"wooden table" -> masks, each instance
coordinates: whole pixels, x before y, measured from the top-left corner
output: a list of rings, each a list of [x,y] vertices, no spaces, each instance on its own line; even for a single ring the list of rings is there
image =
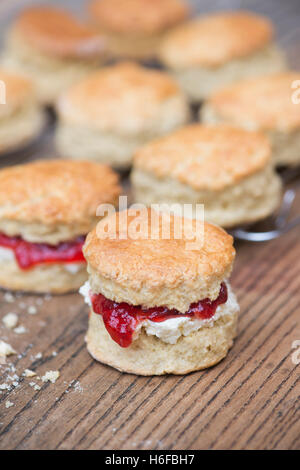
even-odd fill
[[[21,335],[0,326],[0,338],[12,345],[19,354],[8,357],[6,364],[0,365],[1,382],[11,384],[11,391],[3,390],[0,396],[0,449],[285,449],[300,449],[300,410],[299,406],[300,356],[291,346],[300,338],[299,312],[300,308],[300,227],[280,239],[262,244],[236,243],[238,253],[232,283],[240,301],[241,311],[238,336],[226,359],[211,369],[186,376],[142,377],[124,374],[95,362],[86,351],[84,337],[87,326],[87,309],[79,295],[44,297],[19,295],[10,303],[7,294],[0,293],[0,316],[12,311],[19,315],[19,322],[27,331]],[[299,35],[300,4],[296,1],[283,2],[266,0],[262,2],[245,1],[245,6],[252,6],[262,12],[268,12],[278,23],[281,43],[286,45],[291,58],[297,59],[295,40]],[[60,376],[56,383],[44,383],[35,377],[29,378],[22,376],[24,369],[34,369],[40,377],[50,370],[60,370]],[[210,2],[210,9],[239,2]],[[27,313],[30,306],[36,306],[36,315]],[[300,204],[300,196],[295,205],[295,213]],[[41,390],[36,390],[31,383],[40,385]],[[6,408],[7,401],[14,405]]]

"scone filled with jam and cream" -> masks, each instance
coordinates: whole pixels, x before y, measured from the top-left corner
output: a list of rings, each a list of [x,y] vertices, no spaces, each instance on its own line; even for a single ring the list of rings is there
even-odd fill
[[[235,336],[239,307],[228,281],[235,255],[232,237],[219,227],[203,222],[202,238],[191,244],[191,234],[196,233],[197,220],[171,215],[167,217],[149,208],[142,211],[137,220],[130,210],[113,214],[101,220],[96,227],[87,237],[83,250],[88,265],[89,281],[80,290],[91,309],[88,332],[86,338],[88,351],[96,359],[122,371],[142,375],[183,374],[212,366],[224,358],[232,344]],[[178,229],[183,223],[185,228],[178,236]]]
[[[86,279],[86,264],[82,252],[82,248],[86,235],[97,223],[96,211],[99,204],[104,203],[116,204],[120,191],[117,175],[107,166],[90,162],[55,160],[44,160],[3,169],[0,173],[0,287],[8,289],[44,293],[63,293],[78,289]]]

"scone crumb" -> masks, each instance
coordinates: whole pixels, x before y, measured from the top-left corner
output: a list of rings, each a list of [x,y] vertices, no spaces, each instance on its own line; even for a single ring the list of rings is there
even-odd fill
[[[43,377],[42,375],[42,380],[43,382],[47,382],[50,381],[51,383],[55,383],[57,379],[58,379],[60,375],[59,371],[47,371]]]
[[[31,315],[35,315],[37,313],[37,309],[36,307],[32,305],[33,306],[29,306],[27,312],[27,313]]]
[[[16,352],[12,347],[11,345],[1,340],[0,341],[0,357],[5,357],[11,355],[16,354]]]
[[[33,390],[40,391],[41,389],[41,387],[37,384],[34,382],[30,382],[29,385],[35,389]]]
[[[22,375],[26,377],[31,377],[36,376],[36,373],[33,371],[29,369],[25,369]]]
[[[7,314],[2,318],[2,321],[6,328],[12,329],[16,327],[18,323],[18,315],[12,312],[11,312]]]
[[[27,332],[26,328],[23,326],[21,325],[19,326],[15,328],[14,327],[14,332],[18,334],[23,334]]]
[[[14,406],[14,403],[13,403],[8,400],[7,400],[5,404],[6,408],[10,408],[10,407]]]
[[[4,295],[4,299],[7,303],[11,303],[14,302],[15,298],[14,297],[11,293],[7,292]]]
[[[11,386],[9,384],[5,383],[1,384],[0,385],[0,390],[6,390],[10,391],[11,390]]]

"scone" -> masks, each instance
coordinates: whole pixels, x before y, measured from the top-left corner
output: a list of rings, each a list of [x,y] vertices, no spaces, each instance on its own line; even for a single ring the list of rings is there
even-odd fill
[[[88,6],[89,14],[91,22],[99,31],[107,36],[110,53],[115,57],[135,59],[153,59],[157,54],[158,47],[164,34],[172,28],[182,22],[188,16],[188,8],[184,0],[92,0]]]
[[[175,82],[166,73],[148,69],[132,63],[121,63],[116,65],[105,67],[76,84],[60,97],[57,107],[59,122],[56,139],[58,150],[61,156],[74,159],[87,159],[107,163],[117,168],[128,168],[131,164],[133,152],[140,146],[158,136],[163,135],[184,124],[189,119],[189,109],[185,98]]]
[[[39,135],[45,123],[45,116],[40,106],[37,101],[32,84],[30,81],[22,76],[11,73],[1,68],[0,71],[0,90],[1,94],[0,99],[0,153],[4,153],[11,150],[17,149],[30,142]]]
[[[292,86],[293,82],[299,80],[300,72],[290,72],[282,73],[239,82],[223,89],[211,96],[200,112],[200,118],[205,123],[227,123],[239,126],[246,129],[263,131],[268,135],[272,146],[272,156],[274,164],[278,166],[292,166],[300,164],[300,105],[293,103],[292,98],[293,91]]]
[[[239,307],[228,281],[235,254],[231,236],[218,227],[204,223],[202,240],[190,249],[191,231],[182,231],[179,238],[177,229],[182,223],[195,230],[195,220],[163,215],[149,209],[138,214],[138,223],[141,227],[137,237],[134,228],[136,215],[130,209],[104,218],[88,236],[83,249],[88,264],[89,280],[80,290],[91,307],[88,332],[86,338],[88,351],[96,359],[122,371],[142,375],[183,374],[213,366],[226,356],[236,334],[236,326]],[[157,228],[155,235],[151,237],[153,219]],[[103,236],[104,225],[107,228],[107,237]],[[163,235],[166,230],[171,234],[168,238]]]
[[[106,52],[106,44],[104,39],[88,27],[80,23],[68,13],[57,8],[37,6],[28,8],[22,11],[9,30],[6,39],[1,61],[3,65],[13,71],[24,74],[32,79],[36,87],[39,100],[46,104],[52,104],[60,93],[69,86],[97,67],[104,61]]]
[[[218,89],[239,79],[277,72],[285,69],[285,61],[281,52],[273,42],[273,27],[268,19],[246,11],[238,12],[222,12],[200,17],[185,24],[170,32],[162,42],[159,53],[160,60],[171,72],[193,102],[199,102]]]
[[[167,203],[176,205],[171,209],[176,213],[183,209],[183,204],[191,204],[185,208],[190,210],[190,216],[196,216],[196,204],[204,204],[204,213],[207,220],[223,227],[232,227],[238,224],[248,223],[260,220],[273,213],[279,204],[281,193],[281,183],[271,164],[271,151],[268,139],[262,134],[224,125],[210,126],[195,124],[183,128],[169,135],[150,143],[136,152],[133,171],[131,176],[135,201],[146,205]]]
[[[97,223],[96,211],[99,204],[105,203],[116,204],[120,190],[117,176],[109,167],[91,162],[77,162],[58,160],[45,160],[3,169],[0,172],[0,287],[8,289],[34,292],[63,293],[78,289],[86,279],[86,264],[81,250],[86,235]]]

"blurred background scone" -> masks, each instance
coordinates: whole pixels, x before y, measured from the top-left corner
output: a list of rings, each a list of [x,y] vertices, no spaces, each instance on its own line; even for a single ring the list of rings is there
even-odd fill
[[[113,56],[118,57],[134,59],[153,59],[157,54],[158,47],[164,34],[171,28],[179,24],[187,17],[188,11],[187,3],[183,0],[92,0],[88,6],[90,17],[92,24],[96,26],[99,31],[107,36],[110,52]]]
[[[232,227],[238,224],[254,222],[272,214],[280,202],[281,190],[281,183],[271,164],[271,151],[268,139],[262,134],[224,125],[216,126],[207,126],[195,124],[183,128],[165,137],[152,142],[138,150],[134,158],[134,165],[131,177],[135,201],[148,205],[156,203],[180,204],[179,209],[185,204],[193,204],[191,215],[195,215],[195,204],[204,204],[205,219],[224,227]]]
[[[112,66],[103,68],[76,84],[60,97],[57,107],[59,122],[56,139],[58,151],[63,157],[75,159],[88,159],[108,163],[117,168],[126,168],[130,166],[133,153],[138,147],[158,136],[163,135],[186,123],[189,117],[189,108],[184,96],[173,79],[163,72],[148,69],[132,63],[122,63]]]
[[[212,366],[224,358],[232,344],[235,336],[239,308],[228,281],[235,254],[232,237],[216,226],[204,224],[202,237],[191,250],[188,245],[197,229],[195,220],[163,215],[150,210],[145,210],[137,216],[141,229],[137,238],[131,235],[136,214],[129,209],[104,218],[88,236],[83,250],[88,263],[89,281],[81,290],[91,308],[88,333],[86,338],[88,351],[95,359],[123,371],[142,375],[183,374]],[[155,240],[151,237],[153,220],[157,229]],[[178,224],[186,228],[178,238]],[[104,226],[108,226],[108,237],[102,237]],[[164,236],[167,226],[170,234],[168,238]]]
[[[1,105],[0,103],[0,153],[17,149],[30,142],[39,135],[45,123],[45,116],[40,106],[37,101],[33,86],[31,82],[23,76],[11,73],[1,68],[0,73]]]
[[[216,90],[239,79],[277,72],[285,68],[285,61],[281,52],[273,42],[273,28],[269,20],[253,13],[240,11],[241,12],[222,12],[200,17],[190,21],[172,31],[166,36],[161,45],[159,55],[161,62],[169,69],[193,102],[199,102]]]
[[[273,162],[279,166],[300,165],[300,107],[292,102],[292,84],[299,79],[300,73],[291,71],[264,77],[242,81],[225,88],[211,96],[200,112],[200,117],[204,123],[227,123],[239,126],[246,129],[263,131],[269,136],[272,146],[272,154]]]
[[[8,31],[1,59],[2,64],[13,71],[23,73],[32,79],[36,87],[39,100],[46,104],[51,104],[63,90],[82,77],[103,62],[105,56],[106,46],[105,40],[88,27],[78,22],[76,18],[67,12],[56,8],[42,6],[29,8],[22,11]]]
[[[78,289],[86,277],[86,267],[82,252],[82,247],[86,235],[97,223],[96,211],[99,204],[104,203],[116,204],[120,189],[117,176],[109,167],[91,162],[77,162],[58,160],[45,160],[7,168],[0,171],[0,287],[9,289],[36,292],[62,293]]]

